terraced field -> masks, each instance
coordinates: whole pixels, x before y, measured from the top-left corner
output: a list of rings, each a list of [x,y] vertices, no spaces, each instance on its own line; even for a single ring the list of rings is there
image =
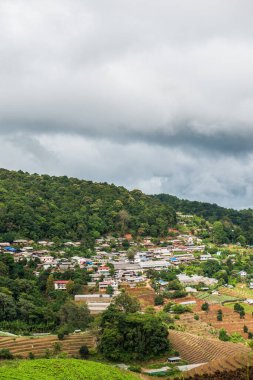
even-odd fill
[[[231,357],[242,354],[247,356],[250,351],[249,348],[241,344],[236,344],[228,342],[222,342],[216,339],[206,338],[195,335],[189,333],[170,330],[169,333],[169,338],[171,342],[174,349],[178,351],[183,360],[187,360],[190,364],[205,363],[215,359],[219,359],[223,357]]]
[[[88,332],[82,334],[70,335],[60,342],[56,336],[49,336],[36,338],[32,337],[11,338],[7,337],[0,337],[0,349],[5,348],[9,349],[14,356],[18,356],[26,358],[31,351],[34,354],[36,358],[43,357],[45,354],[46,350],[53,350],[54,345],[57,341],[61,346],[61,351],[66,353],[70,356],[78,356],[80,347],[85,344],[90,348],[95,348],[96,344],[96,339],[94,335]]]
[[[246,285],[247,284],[240,283],[238,284],[237,284],[235,288],[231,289],[225,287],[221,287],[219,290],[219,291],[221,294],[235,297],[240,298],[253,298],[253,290],[249,289]]]
[[[225,358],[215,359],[199,367],[193,369],[189,371],[184,375],[184,379],[193,378],[197,376],[204,376],[205,378],[216,373],[227,372],[233,372],[241,368],[245,368],[253,365],[253,358],[252,353],[248,354],[243,354],[231,356]]]
[[[95,362],[71,359],[39,359],[37,360],[27,360],[5,363],[0,366],[0,379],[3,380],[81,380],[136,380],[140,377],[129,372],[122,371],[112,366],[107,365]]]

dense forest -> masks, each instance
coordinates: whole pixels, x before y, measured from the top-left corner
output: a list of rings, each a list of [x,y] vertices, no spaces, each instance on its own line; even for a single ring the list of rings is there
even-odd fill
[[[108,233],[123,235],[127,232],[137,235],[165,236],[169,226],[173,226],[177,220],[174,210],[168,205],[137,190],[129,191],[124,188],[104,183],[97,183],[64,176],[59,177],[11,171],[0,169],[0,239],[9,241],[20,238],[29,238],[34,240],[52,238],[79,240],[92,243],[94,239]]]
[[[230,236],[227,236],[231,242],[238,234],[242,234],[245,236],[247,243],[253,244],[253,209],[241,210],[229,209],[213,204],[204,202],[192,201],[176,198],[178,197],[166,194],[160,194],[158,195],[154,195],[154,198],[171,207],[177,212],[181,212],[185,214],[193,214],[199,216],[212,223],[216,221],[220,221],[224,224],[230,225]],[[238,226],[239,230],[235,231],[232,230]]]

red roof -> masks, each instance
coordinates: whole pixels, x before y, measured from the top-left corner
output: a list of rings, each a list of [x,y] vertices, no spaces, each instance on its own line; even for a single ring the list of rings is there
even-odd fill
[[[70,281],[68,280],[57,280],[59,281],[54,281],[55,284],[66,284]]]

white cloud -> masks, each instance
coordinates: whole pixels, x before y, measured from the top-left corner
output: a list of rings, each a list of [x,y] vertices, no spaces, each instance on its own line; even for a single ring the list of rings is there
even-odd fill
[[[65,174],[126,185],[130,188],[139,187],[149,193],[163,191],[190,198],[209,200],[232,206],[251,206],[253,187],[250,174],[252,168],[253,102],[253,26],[251,18],[253,6],[250,0],[194,0],[177,2],[170,0],[107,1],[65,0],[57,1],[2,0],[0,6],[0,133],[2,166],[55,174]]]

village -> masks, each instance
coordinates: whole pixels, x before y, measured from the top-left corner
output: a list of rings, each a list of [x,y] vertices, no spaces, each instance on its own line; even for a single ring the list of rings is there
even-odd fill
[[[157,245],[152,238],[148,237],[135,241],[130,234],[116,238],[112,236],[96,239],[93,253],[87,259],[82,253],[82,242],[74,242],[70,241],[62,243],[60,249],[55,248],[55,242],[43,240],[36,242],[29,240],[16,240],[12,243],[6,242],[0,243],[0,253],[10,253],[16,263],[23,260],[36,262],[34,273],[38,277],[41,271],[48,271],[53,275],[62,276],[70,271],[83,270],[87,273],[89,279],[80,292],[73,294],[75,302],[86,302],[92,314],[100,313],[108,307],[112,300],[122,289],[151,288],[150,271],[177,271],[177,279],[186,293],[190,295],[197,293],[197,289],[201,291],[210,291],[217,296],[218,279],[196,274],[186,274],[188,267],[193,265],[197,267],[202,263],[210,260],[219,262],[224,261],[224,256],[220,250],[211,255],[207,250],[206,246],[199,237],[188,234],[181,234],[175,229],[170,229],[169,233],[174,236],[161,240]],[[54,290],[66,292],[70,279],[54,279]],[[160,290],[165,289],[168,282],[160,279],[156,282]],[[243,270],[237,273],[238,278],[245,282],[248,274]],[[253,288],[253,283],[249,282],[249,288]],[[252,299],[247,299],[249,304],[253,303]],[[233,286],[225,284],[228,288],[233,288]],[[192,304],[193,300],[188,302]]]

